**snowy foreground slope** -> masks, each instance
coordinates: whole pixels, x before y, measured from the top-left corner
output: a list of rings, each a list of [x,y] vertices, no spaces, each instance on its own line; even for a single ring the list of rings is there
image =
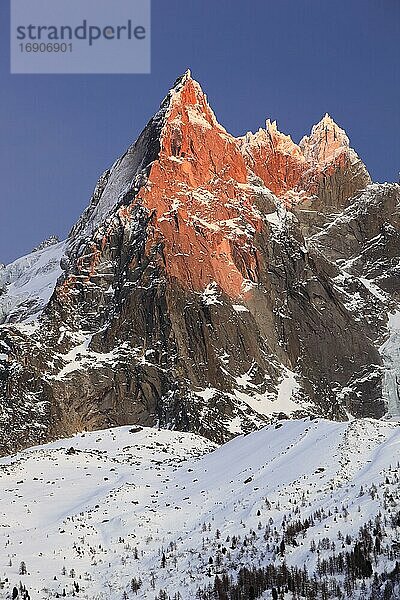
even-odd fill
[[[77,435],[69,439],[37,447],[0,460],[0,599],[9,598],[14,586],[22,582],[32,600],[74,595],[85,599],[160,598],[272,598],[272,584],[302,585],[307,598],[400,598],[395,566],[399,548],[398,481],[398,461],[400,446],[400,427],[395,423],[366,419],[343,423],[305,419],[296,421],[282,421],[219,447],[193,434],[125,427]],[[246,582],[246,571],[241,573],[241,594],[223,596],[223,586],[234,586],[241,567],[260,569],[257,586]],[[296,578],[284,578],[291,566],[308,569]],[[298,598],[289,590],[281,597]]]

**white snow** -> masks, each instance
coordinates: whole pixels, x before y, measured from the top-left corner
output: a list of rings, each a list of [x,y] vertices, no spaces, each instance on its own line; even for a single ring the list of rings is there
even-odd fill
[[[197,215],[191,215],[191,219],[193,222],[197,222],[207,229],[216,232],[220,231],[220,229],[219,225],[215,223],[209,222],[202,218]]]
[[[197,108],[190,106],[186,106],[186,110],[190,123],[201,127],[205,129],[211,129],[213,127],[207,119],[205,114],[203,113]]]
[[[212,399],[218,392],[215,388],[209,387],[206,388],[202,390],[196,391],[195,390],[194,394],[199,397],[206,402]]]
[[[383,302],[387,302],[388,298],[386,294],[376,285],[369,279],[362,277],[358,278],[368,290],[377,298]]]
[[[55,358],[60,359],[63,364],[62,368],[55,375],[47,375],[47,379],[52,379],[60,381],[75,371],[95,366],[101,366],[101,364],[111,364],[117,360],[121,352],[133,352],[142,364],[148,364],[145,357],[142,353],[140,348],[132,348],[126,343],[121,344],[108,353],[95,352],[89,348],[90,343],[92,338],[92,334],[87,334],[83,331],[75,335],[74,339],[77,343],[66,354],[56,354]],[[65,333],[61,332],[60,338]],[[149,351],[145,353],[149,356]]]
[[[250,312],[248,308],[243,305],[238,305],[234,304],[236,305],[232,305],[232,307],[234,310],[234,311],[239,313],[242,312]]]
[[[278,385],[276,394],[270,392],[260,393],[255,391],[258,386],[252,381],[253,377],[251,368],[245,373],[240,376],[235,377],[236,384],[240,389],[234,389],[234,397],[241,402],[247,405],[259,414],[265,416],[271,416],[279,413],[283,413],[289,416],[302,407],[292,399],[300,388],[300,386],[295,377],[295,373],[282,365],[282,379]]]
[[[280,226],[281,224],[281,220],[279,217],[278,213],[275,211],[276,212],[270,213],[265,215],[266,220],[270,223],[275,225]]]
[[[278,387],[277,403],[280,407],[281,411],[287,414],[291,414],[291,413],[299,408],[297,404],[291,399],[300,388],[300,385],[296,380],[294,372],[287,368],[285,368],[283,378]]]
[[[388,326],[389,336],[385,343],[379,349],[382,356],[385,370],[383,388],[384,399],[386,400],[388,409],[387,418],[393,418],[400,419],[400,310],[389,315]]]
[[[242,292],[245,293],[246,293],[257,287],[257,284],[248,279],[243,279],[242,286]]]
[[[220,298],[220,294],[218,286],[215,282],[210,282],[205,289],[201,295],[203,303],[207,306],[215,305],[219,304],[223,304]]]
[[[400,419],[400,310],[394,311],[390,303],[390,295],[379,286],[380,275],[374,278],[359,275],[357,264],[363,264],[369,254],[374,255],[373,248],[378,248],[384,244],[384,234],[381,232],[368,239],[353,237],[357,241],[350,257],[336,259],[336,263],[340,270],[340,274],[333,278],[336,288],[342,296],[344,306],[354,314],[354,320],[371,322],[371,312],[374,319],[374,310],[379,319],[388,318],[388,334],[386,340],[379,349],[383,362],[384,369],[383,378],[382,395],[387,407],[386,419]],[[398,188],[398,184],[385,184],[370,184],[354,198],[352,203],[327,226],[311,238],[311,242],[322,237],[330,230],[354,222],[352,229],[356,230],[357,220],[367,215],[371,209],[379,210],[383,194],[390,193]],[[370,372],[369,377],[376,377],[376,372]],[[359,282],[358,291],[354,291],[354,286]],[[380,264],[375,262],[374,272]],[[381,277],[386,267],[382,265]],[[347,394],[347,387],[342,392]],[[365,294],[366,289],[370,294]]]
[[[240,566],[259,566],[283,560],[273,551],[274,541],[279,544],[283,518],[304,520],[320,509],[324,517],[314,520],[313,526],[297,536],[297,545],[286,547],[285,558],[287,565],[306,565],[310,573],[316,568],[317,554],[310,552],[310,542],[328,538],[338,544],[338,535],[357,535],[360,526],[381,512],[390,520],[388,494],[398,501],[399,491],[395,483],[395,462],[400,450],[400,429],[395,423],[364,420],[343,423],[305,420],[283,421],[246,436],[241,436],[219,448],[195,435],[146,428],[140,431],[127,427],[81,434],[0,460],[0,579],[4,584],[0,599],[5,600],[13,586],[21,580],[27,587],[33,600],[52,598],[64,590],[70,597],[74,580],[80,585],[79,598],[93,600],[122,598],[124,590],[130,599],[151,600],[162,588],[172,597],[178,590],[184,600],[194,599],[197,586],[206,586],[217,572],[215,563],[210,567],[209,558],[218,555],[218,544],[226,545],[230,552],[221,555],[222,567],[235,577]],[[132,577],[141,578],[143,583],[136,596],[129,590]],[[19,575],[19,564],[26,562],[28,575]],[[238,547],[232,547],[227,537],[238,536]],[[271,528],[270,539],[264,537],[268,524]],[[161,568],[162,551],[166,556],[166,566]],[[320,558],[328,556],[329,552],[321,549]],[[369,492],[373,482],[378,492]]]
[[[312,239],[317,239],[322,236],[330,229],[334,228],[343,223],[349,223],[360,216],[366,213],[371,206],[376,205],[380,202],[381,193],[392,191],[399,184],[387,183],[374,183],[368,185],[365,189],[360,192],[359,196],[354,197],[353,202],[346,208],[328,225],[319,232],[313,235]],[[376,238],[371,238],[370,242],[374,242]]]
[[[33,252],[16,260],[0,270],[0,291],[4,290],[0,295],[0,323],[16,321],[29,321],[36,318],[46,305],[54,289],[58,278],[62,273],[60,261],[65,249],[65,241],[55,244]]]

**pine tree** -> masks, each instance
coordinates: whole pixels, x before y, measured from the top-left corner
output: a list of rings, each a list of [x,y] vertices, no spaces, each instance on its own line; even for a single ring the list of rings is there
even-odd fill
[[[142,585],[142,581],[139,577],[138,581],[135,577],[131,581],[131,589],[133,593],[137,594],[138,592],[138,591]]]

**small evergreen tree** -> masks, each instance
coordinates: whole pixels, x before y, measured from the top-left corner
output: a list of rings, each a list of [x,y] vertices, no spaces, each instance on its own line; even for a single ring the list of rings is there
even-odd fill
[[[26,565],[24,561],[23,560],[20,564],[19,570],[19,574],[22,575],[26,575],[27,571]]]
[[[133,593],[137,594],[142,585],[142,581],[139,577],[139,579],[133,578],[131,581],[131,589]]]

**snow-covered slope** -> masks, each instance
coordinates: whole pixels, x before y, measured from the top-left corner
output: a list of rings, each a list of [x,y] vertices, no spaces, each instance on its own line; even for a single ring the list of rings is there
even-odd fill
[[[47,599],[64,593],[81,599],[142,598],[224,598],[206,590],[224,582],[224,574],[233,576],[226,585],[234,586],[240,568],[262,569],[275,564],[275,570],[305,566],[310,578],[315,573],[315,581],[307,583],[307,593],[316,585],[326,586],[328,594],[307,597],[380,599],[386,587],[387,598],[400,598],[394,571],[400,522],[395,506],[399,502],[398,467],[400,428],[394,424],[369,419],[343,423],[316,420],[282,421],[247,436],[241,436],[219,448],[192,434],[126,427],[81,434],[72,438],[32,449],[0,461],[0,598],[8,598],[9,590],[21,580],[32,598]],[[270,597],[269,584],[260,584],[252,597],[243,587],[241,598]],[[357,552],[362,551],[365,560],[358,565]],[[268,576],[273,582],[274,571],[269,567]],[[338,586],[345,595],[338,596]]]
[[[53,291],[58,278],[61,274],[60,260],[64,252],[65,242],[57,242],[49,245],[43,244],[36,250],[6,266],[0,267],[0,324],[5,323],[29,321],[35,318],[46,305]]]

